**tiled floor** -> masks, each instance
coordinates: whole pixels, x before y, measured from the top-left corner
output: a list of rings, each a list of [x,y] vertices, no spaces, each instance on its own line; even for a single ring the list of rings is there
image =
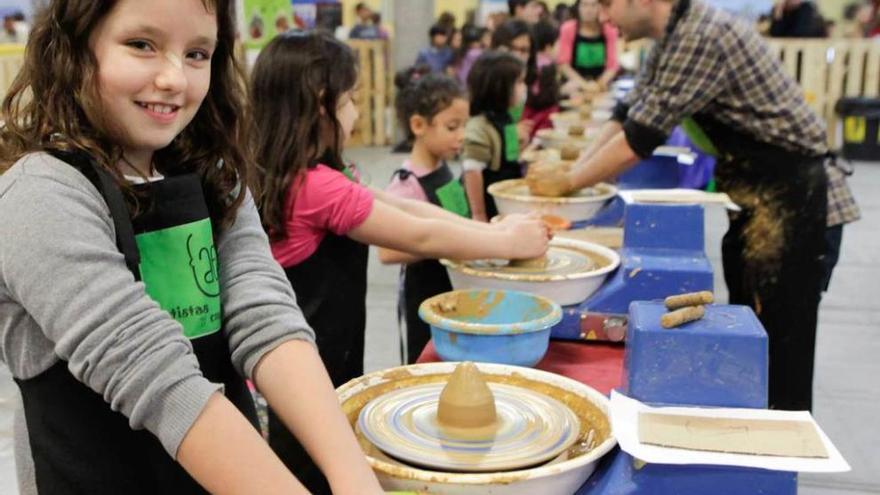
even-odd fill
[[[835,495],[880,494],[880,385],[877,381],[880,375],[880,245],[880,164],[858,164],[856,173],[850,180],[863,211],[863,220],[845,228],[842,257],[821,307],[815,382],[815,415],[819,423],[854,468],[850,473],[830,475],[805,474],[801,476],[799,494],[804,495]],[[382,266],[372,253],[369,282],[366,368],[371,371],[399,364],[396,316],[397,267]],[[358,149],[349,154],[367,173],[373,185],[381,188],[405,156],[391,154],[385,149]],[[727,298],[720,264],[720,239],[727,227],[726,216],[722,210],[708,209],[706,217],[706,247],[716,272],[716,292],[721,301]]]
[[[815,415],[820,424],[842,452],[854,469],[849,473],[834,475],[804,475],[800,477],[800,494],[805,495],[835,495],[880,494],[880,386],[876,381],[880,375],[880,286],[880,231],[876,230],[880,216],[880,164],[860,164],[851,180],[864,214],[865,219],[845,229],[842,259],[821,309],[817,356]],[[370,371],[399,364],[398,332],[396,311],[397,267],[380,265],[373,251],[369,273],[366,369]],[[10,396],[16,392],[6,374],[0,369],[0,495],[15,495],[10,482],[12,469],[9,441]],[[405,156],[390,154],[387,149],[354,149],[348,156],[362,166],[368,180],[376,187],[383,187]],[[721,210],[708,210],[706,216],[707,250],[716,270],[716,291],[722,301],[726,296],[720,266],[720,238],[726,228],[726,218]]]

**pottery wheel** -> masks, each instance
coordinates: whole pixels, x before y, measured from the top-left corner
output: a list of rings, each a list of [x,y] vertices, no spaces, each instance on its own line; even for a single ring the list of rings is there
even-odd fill
[[[608,193],[607,186],[603,187],[590,187],[579,190],[565,197],[566,198],[592,198],[604,195]],[[528,184],[524,181],[523,181],[509,187],[505,188],[502,191],[507,194],[524,198],[534,198],[529,191]]]
[[[600,268],[594,259],[590,257],[583,251],[571,248],[551,245],[546,253],[547,263],[545,267],[510,266],[506,260],[476,260],[465,262],[466,266],[476,271],[488,273],[523,274],[567,275],[590,272]]]
[[[437,421],[438,400],[445,383],[434,383],[415,386],[390,392],[369,402],[361,411],[358,420],[358,427],[368,441],[389,455],[411,464],[444,471],[487,472],[512,470],[540,464],[556,457],[575,442],[579,433],[579,420],[569,408],[553,398],[531,390],[510,385],[489,383],[496,400],[497,420],[496,425],[480,431],[480,435],[463,435],[460,430],[442,427]]]

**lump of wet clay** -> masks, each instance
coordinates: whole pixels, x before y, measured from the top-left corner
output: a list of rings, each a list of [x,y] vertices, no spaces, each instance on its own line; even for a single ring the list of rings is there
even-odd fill
[[[440,300],[434,302],[433,307],[434,311],[439,314],[446,314],[455,312],[457,309],[457,302],[455,298],[451,297],[447,297]]]
[[[481,428],[493,425],[496,421],[497,416],[494,396],[485,381],[479,369],[472,362],[463,362],[457,366],[440,394],[437,415],[438,422],[447,427],[460,428]]]
[[[539,269],[543,269],[547,267],[549,263],[549,261],[546,255],[538,257],[525,259],[511,260],[510,266],[520,268]]]
[[[569,137],[582,137],[585,132],[584,126],[578,124],[574,124],[569,127],[568,132]]]
[[[584,105],[579,109],[579,113],[580,117],[586,120],[591,118],[592,116],[592,106],[590,105]]]
[[[566,161],[570,161],[577,160],[580,154],[580,148],[576,146],[570,144],[566,144],[561,148],[560,155],[561,160]]]

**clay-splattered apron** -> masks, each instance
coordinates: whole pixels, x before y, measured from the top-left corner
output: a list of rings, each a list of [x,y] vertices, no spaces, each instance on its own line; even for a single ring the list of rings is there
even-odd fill
[[[436,260],[428,259],[402,266],[402,292],[399,299],[399,311],[405,315],[407,337],[406,359],[409,364],[414,363],[430,339],[430,330],[428,325],[422,321],[418,314],[419,305],[426,299],[438,294],[452,290],[446,268]],[[469,218],[470,211],[465,192],[460,182],[456,180],[447,164],[443,163],[438,169],[417,179],[430,202],[451,212]],[[394,174],[404,181],[413,173],[407,170],[401,169]]]
[[[211,222],[198,176],[194,174],[181,175],[141,186],[149,197],[150,208],[132,221],[119,189],[110,175],[92,164],[87,156],[57,153],[58,158],[74,166],[93,182],[108,204],[116,230],[117,244],[135,278],[144,282],[148,295],[181,324],[185,335],[191,342],[203,374],[211,381],[224,384],[226,396],[256,425],[255,408],[244,381],[233,368],[227,343],[222,331],[218,267]],[[112,410],[103,397],[80,382],[69,372],[66,362],[61,361],[32,379],[17,380],[22,396],[38,491],[47,494],[107,494],[206,493],[162,447],[158,439],[146,430],[132,430],[126,417]]]
[[[729,212],[730,227],[723,240],[722,249],[725,280],[729,290],[731,303],[753,307],[768,334],[770,347],[769,406],[777,409],[806,410],[811,408],[817,313],[825,276],[824,258],[826,249],[827,178],[824,167],[825,156],[809,156],[757,141],[706,116],[694,116],[685,128],[700,129],[691,139],[703,141],[702,149],[717,153],[716,179],[718,190],[727,193],[742,208],[742,212]]]

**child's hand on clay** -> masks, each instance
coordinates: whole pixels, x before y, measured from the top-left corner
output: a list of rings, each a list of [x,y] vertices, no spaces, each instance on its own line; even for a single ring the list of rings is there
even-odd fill
[[[510,224],[506,230],[510,237],[508,259],[520,259],[535,258],[544,255],[548,248],[550,236],[549,231],[546,225],[538,216],[522,219],[518,219]]]
[[[569,175],[569,169],[566,167],[561,167],[557,164],[549,163],[535,162],[529,166],[526,180],[531,194],[535,196],[556,197],[564,196],[570,193],[573,189]]]

